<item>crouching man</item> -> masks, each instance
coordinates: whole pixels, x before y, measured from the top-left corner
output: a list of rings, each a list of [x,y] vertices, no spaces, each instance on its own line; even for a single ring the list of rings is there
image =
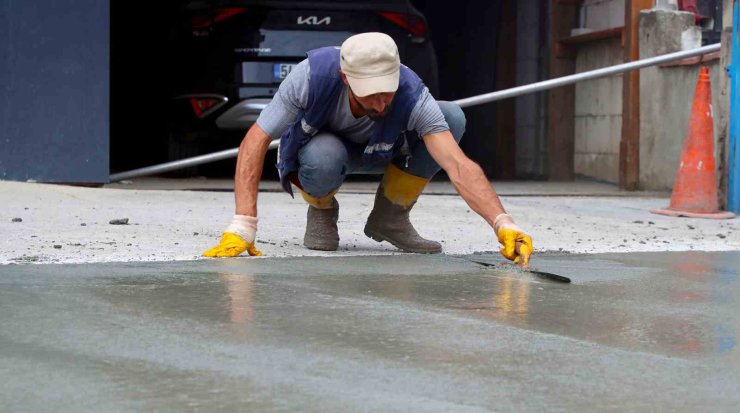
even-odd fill
[[[307,222],[304,239],[305,248],[332,252],[337,249],[339,241],[337,225],[339,205],[334,196],[349,173],[383,173],[375,198],[375,202],[364,229],[365,235],[379,242],[387,241],[403,251],[417,253],[440,253],[441,243],[421,237],[409,221],[409,213],[428,182],[441,168],[445,170],[456,189],[470,207],[488,222],[502,246],[501,252],[506,258],[526,266],[533,248],[531,239],[505,211],[497,195],[479,166],[464,154],[458,144],[465,130],[465,116],[460,107],[453,103],[435,100],[418,76],[401,63],[394,39],[382,33],[363,33],[348,38],[340,48],[328,47],[308,52],[308,58],[297,65],[282,83],[274,98],[247,133],[239,149],[235,181],[236,214],[217,245],[203,254],[209,257],[233,257],[246,251],[251,255],[261,255],[254,245],[257,227],[257,193],[265,155],[272,137],[281,136],[277,164],[283,189],[293,195],[291,184],[295,186],[308,204]]]

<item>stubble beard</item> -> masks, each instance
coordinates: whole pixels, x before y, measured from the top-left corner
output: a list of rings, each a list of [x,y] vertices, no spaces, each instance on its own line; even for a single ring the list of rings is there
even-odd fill
[[[379,112],[375,110],[366,107],[362,104],[354,93],[350,87],[350,92],[352,97],[355,102],[361,109],[368,118],[375,122],[382,122],[385,118],[389,112],[389,110],[392,105],[393,101],[385,107],[387,108],[383,112]]]

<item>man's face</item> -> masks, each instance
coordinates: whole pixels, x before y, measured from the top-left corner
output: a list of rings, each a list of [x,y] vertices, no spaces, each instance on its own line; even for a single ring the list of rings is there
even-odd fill
[[[348,86],[350,97],[359,108],[362,116],[367,116],[373,120],[378,121],[382,120],[388,113],[395,95],[395,92],[373,94],[363,97],[359,97],[354,94],[348,82],[345,74],[340,71],[344,83]]]
[[[360,108],[365,113],[363,114],[374,120],[382,120],[388,113],[395,94],[394,92],[386,93],[381,93],[370,95],[363,97],[358,97],[352,92],[350,87],[350,94]]]

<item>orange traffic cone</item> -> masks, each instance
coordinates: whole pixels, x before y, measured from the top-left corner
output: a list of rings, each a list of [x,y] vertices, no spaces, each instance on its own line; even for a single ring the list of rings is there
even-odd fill
[[[650,212],[663,215],[699,218],[722,219],[734,218],[733,212],[718,211],[718,201],[713,139],[713,117],[711,103],[711,87],[708,67],[702,67],[698,78],[690,120],[688,134],[685,140],[680,163],[674,184],[670,205],[667,209],[654,209]]]

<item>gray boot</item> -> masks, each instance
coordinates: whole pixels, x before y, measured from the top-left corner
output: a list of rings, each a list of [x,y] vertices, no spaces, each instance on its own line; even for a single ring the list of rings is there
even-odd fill
[[[318,209],[310,205],[308,207],[306,228],[304,238],[304,245],[307,249],[326,251],[337,251],[339,240],[337,224],[339,207],[337,200],[333,198],[331,207],[327,209]]]
[[[405,252],[418,253],[440,253],[442,249],[440,243],[422,238],[413,227],[409,219],[409,213],[415,202],[406,208],[400,205],[395,205],[383,195],[383,186],[380,185],[376,194],[375,203],[367,221],[364,232],[367,236],[378,242],[387,241]]]

